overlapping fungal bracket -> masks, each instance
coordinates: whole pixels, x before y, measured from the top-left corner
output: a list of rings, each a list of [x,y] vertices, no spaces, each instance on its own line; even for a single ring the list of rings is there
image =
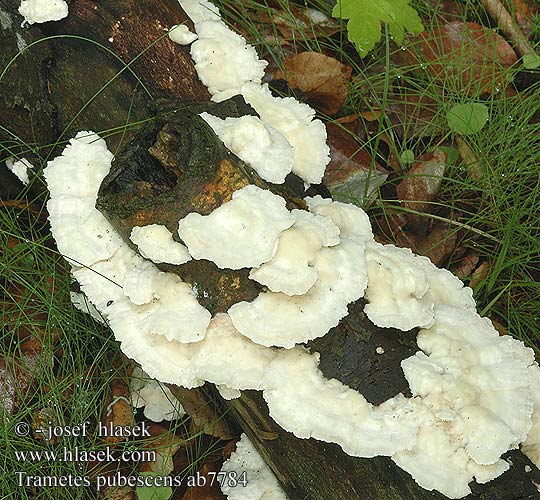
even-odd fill
[[[339,444],[347,454],[360,457],[389,456],[424,488],[437,490],[454,499],[470,494],[470,481],[486,482],[503,473],[509,467],[500,455],[524,442],[524,451],[538,461],[539,438],[538,391],[540,375],[531,350],[510,337],[500,337],[488,320],[477,315],[471,292],[455,276],[406,250],[374,242],[368,218],[361,208],[316,197],[306,199],[310,211],[288,211],[280,197],[252,185],[236,192],[232,199],[207,216],[192,213],[179,222],[179,235],[193,259],[207,258],[222,267],[251,268],[250,276],[269,287],[250,303],[239,303],[212,318],[199,304],[190,285],[163,273],[124,242],[94,206],[99,186],[109,169],[112,157],[101,138],[82,131],[44,171],[51,196],[48,206],[52,230],[60,251],[67,257],[85,294],[109,323],[126,354],[138,361],[150,377],[190,388],[209,382],[216,384],[226,397],[236,397],[242,389],[262,390],[271,416],[285,429],[304,439],[310,437]],[[241,37],[227,30],[214,6],[207,1],[181,0],[181,5],[193,19],[198,37],[191,50],[197,69],[216,100],[240,93],[257,111],[263,124],[281,134],[293,149],[293,170],[307,182],[320,182],[327,160],[324,127],[310,108],[290,98],[275,98],[260,82],[263,65]],[[376,406],[338,380],[327,380],[318,368],[319,358],[299,344],[327,333],[347,312],[347,305],[365,295],[367,315],[377,326],[405,328],[423,327],[418,336],[419,352],[401,363],[413,397],[396,396]],[[213,51],[222,42],[236,56],[218,60]],[[171,236],[158,229],[154,234],[170,243]],[[150,258],[153,250],[141,248]],[[225,63],[222,74],[215,68]]]

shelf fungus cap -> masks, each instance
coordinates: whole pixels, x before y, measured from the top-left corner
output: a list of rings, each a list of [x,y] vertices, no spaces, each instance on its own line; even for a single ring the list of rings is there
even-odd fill
[[[280,487],[279,483],[271,470],[245,434],[241,434],[241,440],[236,443],[236,450],[233,452],[228,460],[224,462],[221,471],[226,476],[233,473],[237,474],[246,473],[247,483],[244,487],[241,482],[242,476],[238,476],[237,479],[240,483],[233,486],[227,481],[220,482],[221,491],[226,495],[229,500],[288,500],[287,496]]]
[[[373,239],[373,234],[370,221],[368,216],[363,209],[353,204],[334,201],[328,198],[324,198],[317,194],[315,197],[306,197],[305,200],[308,206],[310,212],[330,218],[335,225],[339,227],[341,237],[354,238],[359,238],[365,240],[369,240]]]
[[[190,285],[181,281],[179,277],[170,273],[159,272],[156,268],[143,268],[130,273],[124,284],[124,293],[137,305],[152,302],[153,308],[141,321],[141,329],[145,332],[152,335],[161,335],[171,341],[177,341],[185,343],[196,342],[203,339],[211,318],[210,313],[199,304]],[[141,279],[138,279],[137,274],[141,274]]]
[[[204,341],[199,343],[199,350],[193,361],[196,367],[197,376],[219,386],[241,390],[249,389],[258,390],[263,388],[262,382],[265,372],[276,353],[275,350],[257,345],[238,332],[233,325],[229,316],[223,312],[213,318],[208,328]]]
[[[200,79],[212,95],[212,100],[218,102],[222,101],[239,94],[242,86],[246,83],[251,82],[260,85],[267,62],[259,59],[255,48],[247,44],[243,37],[229,29],[222,21],[210,20],[203,20],[195,25],[198,39],[191,44],[191,55],[195,64],[195,68]]]
[[[225,203],[206,216],[191,212],[179,222],[179,234],[193,258],[210,260],[220,268],[240,269],[246,267],[256,267],[270,260],[276,251],[280,234],[294,223],[294,216],[287,210],[284,198],[253,185],[249,185],[234,192],[231,201]]]
[[[524,454],[540,469],[540,370],[539,365],[535,364],[529,367],[529,374],[530,386],[534,401],[533,402],[533,407],[532,426],[521,448]]]
[[[287,295],[304,295],[314,285],[318,277],[318,272],[314,265],[314,260],[319,250],[323,247],[333,246],[339,244],[339,229],[329,218],[312,214],[303,210],[293,210],[292,213],[296,220],[292,227],[283,232],[280,237],[276,254],[270,261],[251,271],[249,277],[254,280],[266,286],[273,292],[281,292]]]
[[[290,296],[283,293],[263,292],[252,302],[240,302],[233,305],[228,312],[237,330],[254,342],[266,346],[276,346],[291,348],[295,345],[324,335],[348,314],[347,304],[362,297],[367,283],[363,243],[346,239],[336,246],[320,249],[314,257],[313,264],[318,276],[315,283],[306,294]]]
[[[137,245],[140,254],[155,263],[165,263],[179,265],[187,262],[192,259],[187,248],[183,245],[173,240],[173,235],[164,225],[153,224],[145,226],[134,226],[130,235],[130,240]]]
[[[44,174],[50,194],[50,199],[47,204],[49,218],[58,249],[72,264],[79,267],[88,266],[111,257],[124,242],[108,222],[94,207],[100,183],[110,168],[112,155],[108,150],[105,142],[92,132],[79,132],[74,139],[71,139],[61,155],[49,162],[44,170]]]
[[[220,21],[221,17],[217,6],[207,0],[179,0],[180,5],[184,11],[195,24],[205,20]]]
[[[280,184],[284,183],[286,177],[291,171],[293,163],[293,149],[287,140],[271,126],[266,124],[257,117],[248,115],[237,118],[229,117],[224,120],[205,112],[200,115],[210,126],[225,146],[255,170],[261,178],[271,183]]]
[[[18,11],[25,19],[23,24],[43,23],[53,21],[58,21],[68,16],[68,4],[63,0],[23,0],[20,5]]]
[[[327,165],[330,160],[329,148],[326,143],[327,135],[325,126],[321,121],[315,118],[315,111],[309,106],[290,97],[281,98],[272,96],[267,84],[261,85],[247,83],[242,87],[241,92],[246,102],[254,108],[262,120],[283,135],[293,148],[293,162],[292,171],[307,183],[316,184],[321,182]]]
[[[188,45],[195,41],[198,37],[196,33],[191,32],[186,25],[182,24],[183,25],[175,25],[170,28],[168,34],[169,38],[174,42],[180,45]]]
[[[429,490],[436,489],[451,498],[460,498],[470,493],[469,484],[475,476],[478,482],[487,482],[508,470],[508,464],[499,457],[507,451],[516,448],[526,437],[532,424],[532,397],[529,370],[534,362],[534,353],[520,342],[508,336],[499,336],[490,321],[463,307],[440,305],[435,308],[435,320],[432,326],[419,333],[417,342],[422,351],[403,361],[402,366],[413,395],[421,398],[427,412],[424,418],[419,419],[420,429],[417,442],[412,449],[398,453],[392,458],[398,465],[411,474],[420,485]]]
[[[415,402],[399,395],[375,408],[358,392],[335,379],[326,379],[318,368],[319,354],[310,354],[300,346],[293,349],[280,351],[272,362],[265,378],[265,388],[263,396],[268,405],[271,417],[282,427],[300,438],[313,438],[327,442],[338,443],[348,455],[363,457],[387,456],[410,447],[415,443],[418,426],[416,422]]]
[[[138,366],[133,369],[129,383],[131,401],[134,408],[140,408],[144,407],[144,414],[146,418],[155,422],[160,422],[164,420],[169,421],[175,420],[186,414],[180,402],[172,393],[168,387],[151,378]]]
[[[410,249],[371,242],[367,244],[366,255],[368,270],[368,287],[365,294],[368,303],[365,307],[365,313],[376,326],[397,328],[406,331],[416,327],[427,327],[433,321],[435,305],[448,304],[474,311],[476,307],[471,290],[449,271],[436,267],[427,257],[415,255]]]
[[[425,273],[417,257],[409,249],[397,247],[393,245],[384,245],[374,242],[369,242],[366,249],[366,255],[368,274],[368,286],[366,292],[367,303],[364,309],[369,319],[377,326],[397,328],[406,331],[419,326],[423,327],[428,325],[433,321],[434,313],[434,302],[429,290],[429,284]]]

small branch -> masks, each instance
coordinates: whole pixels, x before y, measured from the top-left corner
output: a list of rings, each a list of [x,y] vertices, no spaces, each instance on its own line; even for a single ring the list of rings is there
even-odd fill
[[[527,38],[523,33],[514,20],[509,12],[499,0],[479,0],[489,14],[497,23],[500,28],[511,42],[515,50],[521,58],[527,54],[535,55],[537,54]]]

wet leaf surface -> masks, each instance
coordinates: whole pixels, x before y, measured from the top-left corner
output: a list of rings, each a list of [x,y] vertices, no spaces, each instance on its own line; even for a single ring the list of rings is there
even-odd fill
[[[366,195],[370,195],[376,188],[382,184],[387,177],[387,172],[378,162],[373,162],[371,156],[345,127],[330,123],[327,126],[328,142],[331,160],[326,169],[323,181],[331,192],[362,200]]]
[[[212,403],[202,391],[198,388],[192,389],[181,388],[181,402],[186,412],[191,418],[194,426],[206,434],[221,439],[228,440],[235,436],[224,417],[217,414]]]
[[[445,172],[447,156],[446,153],[440,150],[421,156],[414,164],[397,187],[397,194],[402,206],[408,209],[423,213],[431,213],[431,204],[437,195]],[[420,215],[412,214],[407,214],[407,218],[410,224],[418,231],[424,230],[427,223],[425,218]]]
[[[453,86],[454,91],[459,92],[463,91],[470,95],[476,94],[499,93],[505,90],[509,83],[505,70],[515,64],[518,59],[516,53],[504,38],[490,29],[473,22],[452,21],[430,32],[422,32],[415,41],[411,38],[404,44],[406,50],[398,52],[398,57],[404,65],[409,64],[418,65],[426,71],[430,73],[432,77],[444,84]]]
[[[343,64],[334,58],[315,52],[302,52],[286,59],[284,63],[284,71],[276,71],[275,78],[285,79],[291,88],[300,90],[305,100],[317,109],[330,116],[336,114],[341,108],[347,97],[349,81],[352,73],[352,68]]]

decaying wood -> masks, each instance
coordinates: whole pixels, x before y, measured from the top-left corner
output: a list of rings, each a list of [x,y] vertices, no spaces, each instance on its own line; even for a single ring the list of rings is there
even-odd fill
[[[26,140],[31,140],[28,128],[29,118],[38,127],[36,139],[40,144],[71,136],[80,129],[103,131],[137,120],[150,119],[149,124],[135,136],[118,134],[106,138],[112,150],[131,141],[117,156],[114,169],[100,191],[100,207],[125,238],[132,226],[154,222],[163,223],[175,234],[178,219],[192,211],[207,213],[229,199],[233,191],[249,183],[267,186],[256,174],[224,148],[211,131],[194,113],[200,108],[183,109],[176,101],[162,101],[153,112],[149,107],[150,97],[173,97],[188,101],[208,100],[207,92],[197,79],[186,49],[174,45],[165,37],[130,66],[140,79],[140,84],[127,69],[117,76],[124,66],[103,49],[82,40],[53,39],[26,54],[16,72],[10,73],[9,82],[0,83],[0,124]],[[443,499],[442,495],[424,490],[388,458],[360,459],[348,456],[336,445],[296,438],[273,422],[259,393],[246,390],[239,400],[224,402],[274,471],[291,499],[338,500],[412,500]],[[350,314],[326,336],[311,343],[310,348],[321,353],[321,369],[327,377],[334,377],[363,393],[375,405],[409,388],[398,363],[416,351],[415,333],[376,328],[365,318],[360,301],[350,306]],[[73,0],[70,5],[71,13],[66,21],[46,26],[48,33],[88,36],[113,49],[127,64],[164,33],[163,29],[186,20],[175,0],[144,2],[137,0]],[[213,312],[224,310],[233,302],[253,297],[260,290],[256,284],[249,285],[245,275],[229,273],[201,261],[177,270],[186,280],[209,292],[210,301],[202,304]],[[519,451],[508,454],[515,465],[498,479],[485,485],[474,485],[470,500],[522,500],[539,498],[540,473]],[[3,64],[16,51],[20,20],[13,12],[13,1],[0,0],[1,15],[9,14],[12,25],[0,35],[5,47],[0,60]],[[289,207],[302,206],[303,188],[299,181],[291,178],[286,187],[277,189],[289,201]],[[113,78],[113,83],[71,124],[73,118],[91,97]],[[34,28],[22,34],[35,40],[40,31]],[[376,354],[375,347],[383,347],[384,355]],[[525,473],[525,465],[533,467],[531,472]]]

